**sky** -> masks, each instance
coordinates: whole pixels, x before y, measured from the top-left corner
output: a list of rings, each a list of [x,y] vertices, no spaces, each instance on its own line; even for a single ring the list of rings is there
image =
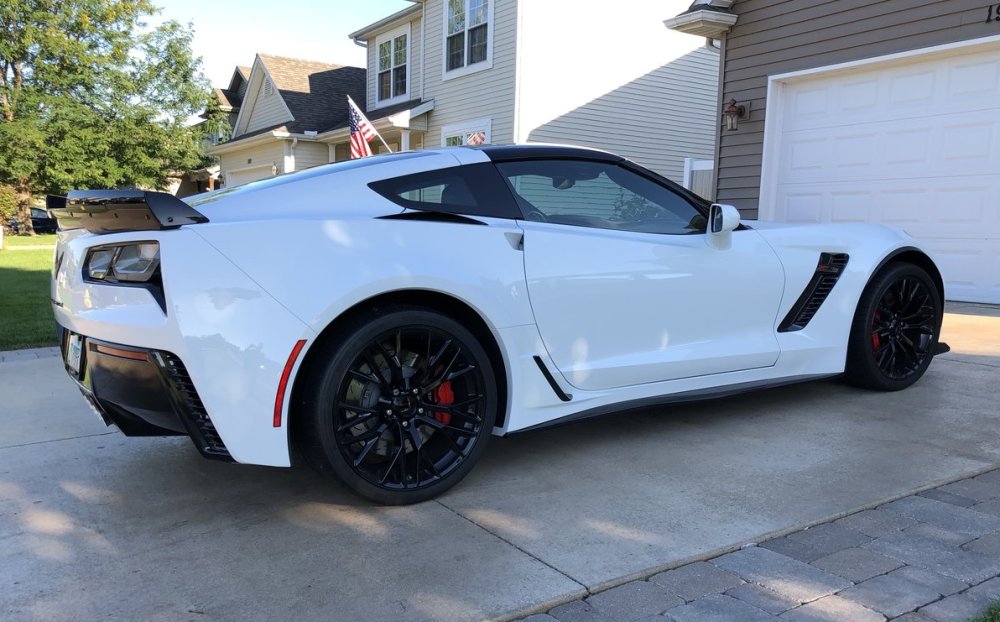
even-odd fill
[[[365,51],[348,38],[348,34],[413,4],[407,0],[158,0],[162,11],[151,23],[171,19],[186,24],[191,21],[194,29],[193,53],[202,58],[203,72],[213,86],[226,87],[237,65],[251,66],[256,52],[348,65],[365,66]]]

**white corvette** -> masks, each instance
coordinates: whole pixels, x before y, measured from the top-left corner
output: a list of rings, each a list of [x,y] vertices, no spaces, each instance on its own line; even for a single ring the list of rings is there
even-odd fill
[[[695,399],[840,374],[856,386],[895,391],[915,382],[945,345],[938,343],[944,293],[940,273],[921,245],[902,233],[876,225],[742,225],[734,207],[710,203],[621,157],[588,149],[539,145],[428,150],[337,163],[181,201],[166,194],[136,191],[78,191],[48,201],[61,226],[51,292],[67,370],[102,418],[128,435],[190,435],[202,455],[251,464],[289,466],[296,456],[338,476],[358,493],[383,503],[408,503],[430,498],[458,482],[478,460],[491,433],[500,435],[636,406]]]

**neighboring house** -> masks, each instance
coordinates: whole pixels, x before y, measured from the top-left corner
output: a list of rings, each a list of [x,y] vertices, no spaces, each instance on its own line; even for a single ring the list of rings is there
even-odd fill
[[[229,84],[226,88],[213,88],[213,94],[217,101],[221,112],[226,113],[231,134],[236,123],[247,88],[252,67],[237,66],[234,71]],[[221,141],[219,136],[210,136],[209,138],[212,144],[217,144]]]
[[[320,138],[340,128],[346,130],[348,122],[347,95],[363,103],[365,91],[365,70],[361,68],[262,54],[258,54],[246,77],[234,91],[232,82],[229,89],[216,93],[224,96],[235,114],[231,139],[209,149],[208,153],[218,157],[225,184],[231,186],[332,162],[334,145]]]
[[[702,38],[670,32],[662,27],[662,20],[683,7],[687,0],[621,0],[611,5],[584,6],[569,0],[424,0],[349,35],[368,49],[367,114],[393,150],[484,143],[554,142],[596,147],[618,152],[675,180],[697,186],[697,175],[705,175],[702,192],[710,188],[710,170],[715,133],[718,86],[718,51]],[[347,136],[330,134],[320,139],[342,142],[345,151]]]
[[[214,87],[213,95],[221,112],[225,114],[228,125],[229,135],[236,121],[250,72],[250,67],[237,66],[226,89]],[[218,163],[212,163],[202,168],[186,173],[178,178],[169,191],[179,197],[184,197],[220,188],[223,184],[221,168]],[[204,146],[206,150],[222,141],[222,136],[218,133],[205,135]],[[207,110],[200,115],[202,119],[207,120],[209,113]]]
[[[949,299],[1000,303],[1000,5],[993,2],[881,0],[698,0],[685,12],[666,22],[669,28],[722,40],[720,109],[733,100],[747,112],[735,131],[721,130],[717,146],[717,200],[736,205],[746,217],[795,222],[865,221],[885,223],[905,230],[929,245],[942,269]]]

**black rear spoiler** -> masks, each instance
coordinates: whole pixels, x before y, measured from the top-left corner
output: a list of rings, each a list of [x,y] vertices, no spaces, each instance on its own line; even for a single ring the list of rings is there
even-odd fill
[[[84,228],[91,233],[172,229],[184,225],[209,222],[206,217],[181,200],[167,193],[136,190],[73,190],[66,197],[47,195],[46,206],[50,215],[56,219],[61,230]]]

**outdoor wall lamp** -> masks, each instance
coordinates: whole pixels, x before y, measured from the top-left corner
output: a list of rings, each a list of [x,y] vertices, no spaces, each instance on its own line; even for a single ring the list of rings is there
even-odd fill
[[[738,129],[738,121],[741,119],[745,120],[749,118],[750,106],[749,102],[737,102],[734,98],[728,102],[723,110],[723,114],[727,131],[734,131]]]

